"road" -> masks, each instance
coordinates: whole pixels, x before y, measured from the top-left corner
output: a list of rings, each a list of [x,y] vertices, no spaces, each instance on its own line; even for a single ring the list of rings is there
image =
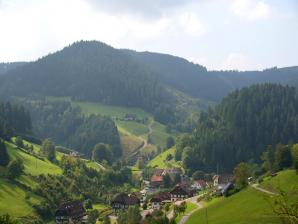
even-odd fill
[[[255,189],[264,193],[272,195],[279,195],[271,191],[269,191],[260,187],[259,188],[259,184],[252,184],[251,186]]]
[[[140,146],[142,147],[137,148],[135,152],[130,155],[130,158],[136,157],[139,154],[148,146],[148,137],[146,140],[144,137],[140,136],[138,138],[144,143]],[[150,122],[147,127],[148,129],[148,131],[147,136],[149,137],[152,133],[153,132],[152,125],[154,124],[154,120],[152,119],[151,118]]]

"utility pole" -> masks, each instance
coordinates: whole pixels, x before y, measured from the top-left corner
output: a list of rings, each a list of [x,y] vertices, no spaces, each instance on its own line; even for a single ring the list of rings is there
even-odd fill
[[[207,207],[205,210],[205,214],[206,224],[208,224],[208,218]]]

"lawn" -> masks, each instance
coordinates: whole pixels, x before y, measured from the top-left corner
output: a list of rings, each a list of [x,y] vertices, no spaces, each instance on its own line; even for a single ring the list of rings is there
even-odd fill
[[[60,167],[52,163],[47,160],[42,160],[32,156],[14,147],[16,146],[11,143],[6,143],[8,151],[10,157],[14,159],[19,159],[23,161],[24,167],[24,172],[31,175],[36,176],[42,174],[62,174],[62,171]]]
[[[153,144],[160,146],[161,148],[165,148],[166,146],[167,139],[170,135],[166,132],[166,127],[163,125],[157,122],[154,122],[152,126],[152,129],[153,131],[151,135],[152,140]]]
[[[133,152],[138,148],[142,146],[143,142],[140,138],[134,135],[121,135],[121,144],[123,151],[123,155],[126,156],[130,155]]]
[[[40,203],[40,198],[32,194],[25,191],[21,188],[15,185],[10,183],[4,179],[0,179],[0,214],[4,214],[8,213],[14,217],[20,217],[34,214],[33,210],[32,205]]]
[[[189,213],[197,208],[197,205],[193,203],[189,202],[187,202],[187,207],[184,214],[182,214],[182,213],[177,216],[175,220],[177,224],[178,222],[179,224],[179,222],[184,215]]]
[[[253,223],[264,224],[276,224],[280,223],[278,219],[274,216],[271,210],[268,201],[264,198],[268,196],[249,187],[242,191],[227,198],[221,198],[217,199],[213,202],[206,204],[206,209],[201,209],[192,214],[186,223],[189,224],[206,224],[204,223],[213,224],[249,224]]]
[[[171,148],[165,151],[158,155],[150,161],[149,162],[147,165],[147,166],[163,168],[172,167],[181,167],[179,163],[178,163],[173,159],[170,161],[166,161],[166,157],[170,154],[174,157],[175,152],[176,148],[174,147]]]
[[[136,135],[137,136],[144,135],[148,133],[148,129],[147,124],[144,124],[133,121],[121,121],[117,120],[119,121],[115,121],[117,126],[120,130],[122,129],[128,134]]]
[[[278,175],[274,177],[269,177],[264,180],[265,181],[260,184],[260,187],[264,188],[271,191],[275,191],[278,189],[280,189],[286,191],[290,191],[294,189],[294,188],[298,189],[298,176],[295,170],[286,170],[278,173]]]

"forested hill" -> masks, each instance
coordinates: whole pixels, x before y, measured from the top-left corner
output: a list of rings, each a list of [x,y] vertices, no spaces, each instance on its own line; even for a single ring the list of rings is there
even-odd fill
[[[0,75],[5,73],[10,70],[22,65],[26,64],[26,62],[14,62],[10,63],[0,63]]]
[[[235,89],[240,88],[254,84],[263,83],[276,83],[292,85],[298,88],[298,67],[278,68],[267,69],[263,71],[247,71],[243,72],[235,71],[209,71],[204,67],[200,65],[192,63],[182,58],[165,54],[146,52],[139,52],[128,50],[122,50],[126,53],[133,56],[138,62],[146,64],[148,66],[159,74],[163,83],[175,88],[192,96],[215,101],[218,101]]]
[[[152,112],[155,107],[171,99],[165,89],[160,85],[157,75],[145,66],[141,65],[126,54],[103,43],[94,41],[82,41],[73,44],[57,52],[44,57],[36,61],[15,68],[7,72],[0,82],[0,92],[1,96],[44,96],[48,95],[55,96],[70,96],[77,100],[82,100],[95,101],[110,104],[140,107]]]
[[[218,167],[220,172],[226,172],[231,171],[236,164],[243,161],[259,161],[262,154],[268,145],[275,145],[279,143],[286,144],[293,142],[297,142],[298,130],[298,100],[297,91],[292,87],[286,87],[275,84],[262,84],[244,88],[233,92],[223,99],[219,105],[207,113],[202,113],[197,127],[191,135],[185,136],[177,143],[177,147],[176,160],[182,159],[185,168],[190,172],[198,170],[211,171],[216,171]]]

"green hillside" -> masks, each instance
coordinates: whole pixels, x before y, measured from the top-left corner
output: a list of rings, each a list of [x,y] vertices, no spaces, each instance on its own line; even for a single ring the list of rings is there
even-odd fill
[[[171,148],[165,151],[158,155],[150,161],[148,162],[147,166],[154,167],[164,168],[171,167],[180,167],[180,164],[175,161],[173,160],[175,159],[169,160],[171,161],[166,161],[167,156],[170,154],[172,154],[172,156],[174,156],[176,148],[174,147]]]
[[[27,185],[32,188],[36,187],[38,185],[31,176],[36,176],[42,174],[52,174],[57,175],[62,174],[62,170],[56,165],[46,160],[42,160],[35,157],[24,152],[19,149],[12,143],[6,142],[8,153],[11,159],[19,159],[23,161],[24,167],[24,175],[17,179],[17,182],[12,182],[0,176],[0,214],[4,214],[7,213],[15,217],[21,217],[30,215],[34,215],[32,205],[40,203],[42,199],[24,188],[21,184]],[[37,145],[34,145],[34,151],[39,149]],[[2,167],[2,173],[4,170]]]
[[[261,192],[249,186],[248,188],[227,198],[218,198],[214,199],[210,202],[206,203],[205,208],[197,211],[188,219],[187,224],[203,224],[207,223],[207,216],[209,224],[248,224],[252,223],[265,224],[271,224],[280,223],[280,221],[273,213],[268,200],[270,200],[267,194]],[[298,176],[293,169],[280,172],[276,177],[264,179],[266,180],[259,186],[270,190],[277,186],[286,191],[298,186]]]

